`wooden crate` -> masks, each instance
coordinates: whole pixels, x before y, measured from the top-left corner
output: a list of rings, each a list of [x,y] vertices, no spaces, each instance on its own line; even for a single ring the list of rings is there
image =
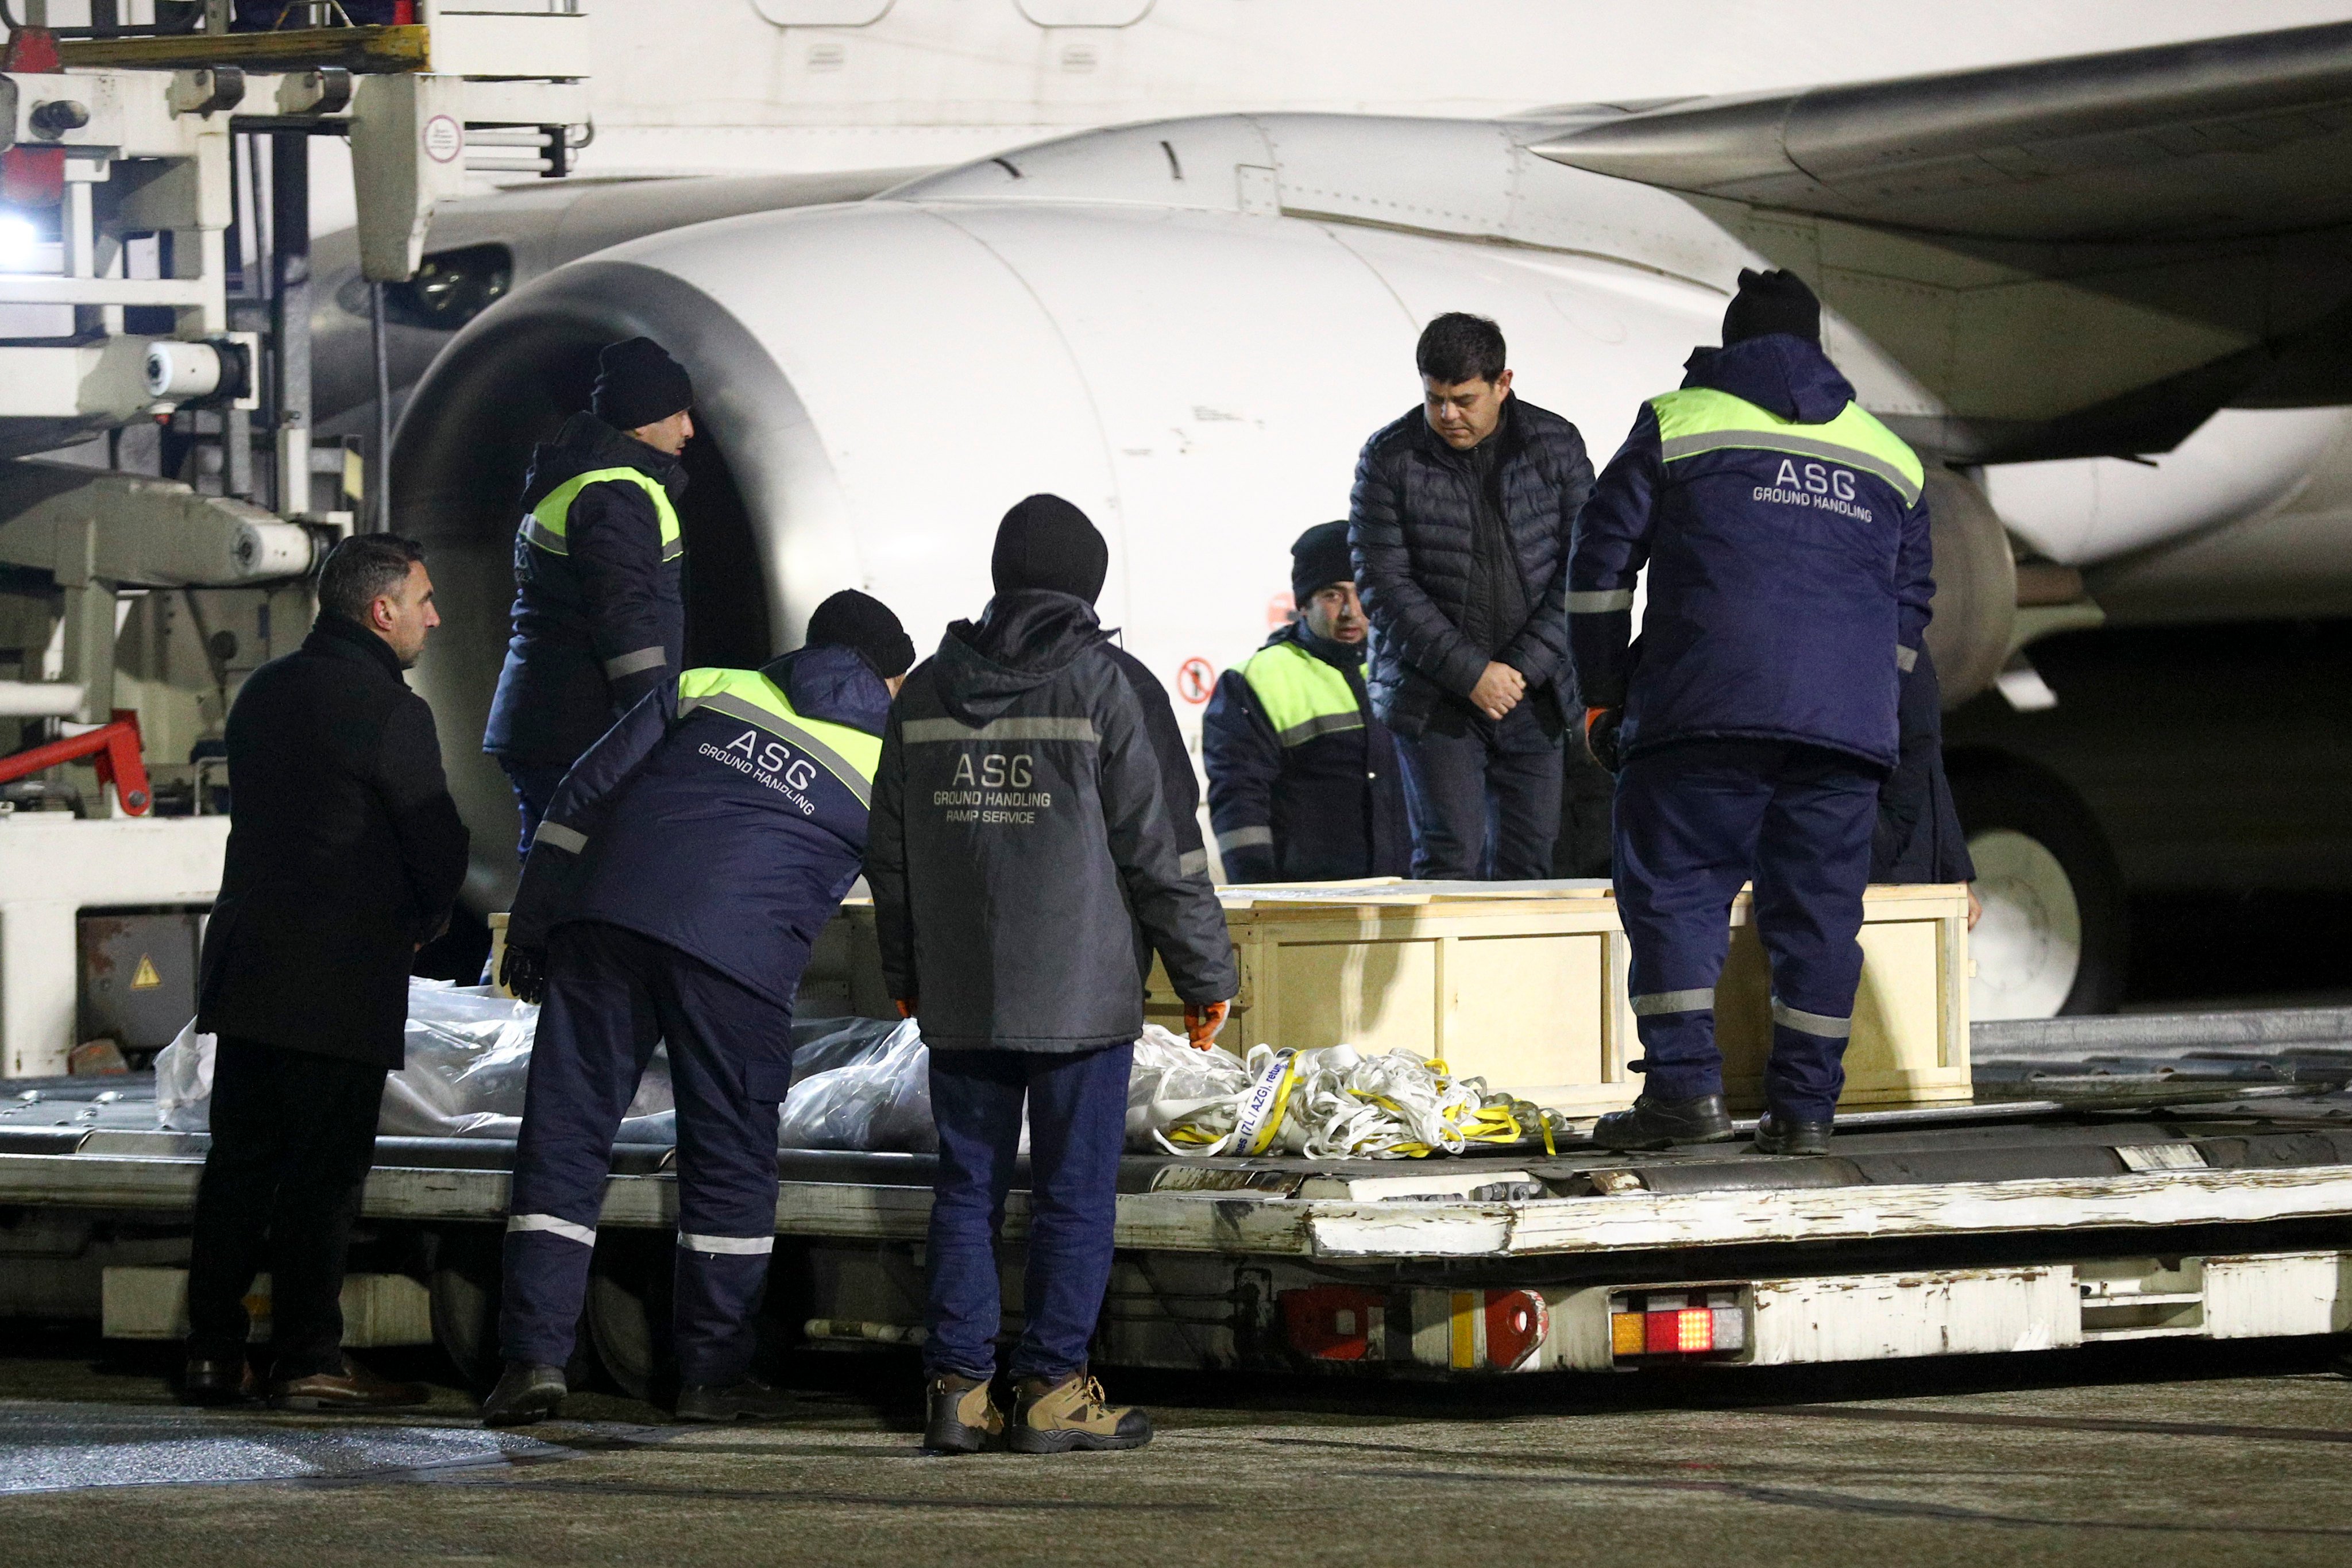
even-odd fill
[[[1547,1105],[1585,1114],[1630,1103],[1642,1082],[1624,1064],[1641,1053],[1628,999],[1626,942],[1605,881],[1508,885],[1382,882],[1222,889],[1243,984],[1223,1042],[1237,1048],[1262,1042],[1299,1049],[1346,1042],[1366,1051],[1406,1048]],[[1845,1107],[1885,1106],[1969,1100],[1965,889],[1936,886],[1873,888],[1865,900],[1864,968],[1846,1061]],[[1726,1089],[1737,1109],[1756,1110],[1770,1035],[1768,974],[1744,893],[1733,908],[1733,947],[1717,994],[1718,1037],[1726,1056]],[[1181,1033],[1181,1007],[1156,966],[1147,1016]]]

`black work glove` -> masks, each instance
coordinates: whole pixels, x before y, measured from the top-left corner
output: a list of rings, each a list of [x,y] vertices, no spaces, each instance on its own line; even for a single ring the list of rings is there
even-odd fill
[[[1598,763],[1614,776],[1622,766],[1619,740],[1622,719],[1622,708],[1594,708],[1587,710],[1583,728],[1584,742],[1589,752]]]
[[[544,999],[546,958],[544,950],[537,947],[514,945],[510,943],[505,950],[499,973],[499,981],[519,1001],[536,1005]]]

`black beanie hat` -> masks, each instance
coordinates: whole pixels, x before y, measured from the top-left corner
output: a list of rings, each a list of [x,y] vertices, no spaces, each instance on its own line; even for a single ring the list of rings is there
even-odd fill
[[[1740,271],[1738,290],[1727,310],[1722,326],[1722,343],[1727,347],[1736,342],[1773,333],[1786,333],[1820,343],[1820,302],[1811,289],[1793,272],[1780,269],[1759,272],[1745,268]]]
[[[607,345],[598,355],[599,373],[592,395],[592,412],[607,425],[625,432],[658,422],[693,405],[693,393],[688,373],[652,339],[638,337]]]
[[[1316,592],[1335,583],[1353,581],[1355,574],[1348,540],[1348,525],[1343,520],[1317,525],[1302,533],[1292,547],[1293,563],[1291,578],[1294,602],[1302,613]]]
[[[809,619],[807,646],[832,645],[851,647],[884,679],[904,675],[915,660],[916,648],[895,614],[878,600],[856,590],[842,590],[824,600]]]
[[[1015,504],[1002,519],[991,562],[993,588],[999,595],[1026,589],[1043,589],[1069,594],[1092,603],[1098,595],[1108,574],[1108,544],[1081,510],[1058,496],[1036,493]]]

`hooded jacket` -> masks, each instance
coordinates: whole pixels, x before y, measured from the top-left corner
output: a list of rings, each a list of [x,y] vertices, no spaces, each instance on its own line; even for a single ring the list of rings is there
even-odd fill
[[[1452,699],[1468,714],[1467,698],[1492,658],[1520,670],[1529,689],[1567,713],[1566,561],[1573,522],[1594,481],[1584,445],[1573,423],[1511,395],[1494,435],[1493,481],[1528,616],[1516,631],[1505,631],[1492,654],[1467,636],[1476,584],[1477,463],[1443,442],[1418,406],[1374,435],[1361,450],[1350,499],[1349,535],[1358,586],[1373,629],[1368,684],[1374,710],[1398,734],[1418,737],[1441,702]]]
[[[871,774],[890,699],[885,683],[853,649],[820,645],[786,655],[755,671],[693,670],[649,693],[589,750],[565,778],[533,843],[509,918],[509,942],[542,948],[553,928],[591,920],[623,927],[692,954],[783,1007],[792,1005],[813,943],[856,876],[866,848]]]
[[[610,427],[589,413],[569,418],[554,441],[535,447],[512,554],[517,587],[509,651],[491,707],[483,749],[520,764],[567,767],[648,691],[675,683],[684,668],[683,544],[674,510],[687,485],[680,461]],[[572,488],[583,475],[621,473]]]
[[[1230,999],[1239,983],[1223,912],[1203,870],[1189,869],[1141,701],[1087,602],[1067,594],[1030,590],[996,595],[978,622],[958,622],[903,686],[884,734],[866,860],[886,982],[894,996],[919,999],[923,1037],[933,1048],[1072,1053],[1134,1040],[1142,1030],[1143,982],[1155,949],[1185,1002]]]
[[[1410,874],[1411,836],[1392,737],[1372,710],[1363,679],[1362,649],[1318,637],[1299,622],[1276,630],[1250,659],[1222,676],[1202,718],[1202,750],[1210,782],[1212,818],[1228,880],[1238,883],[1286,880],[1333,880]]]
[[[1569,624],[1578,685],[1587,706],[1624,708],[1621,746],[1627,756],[1692,737],[1749,737],[1823,745],[1887,769],[1898,761],[1897,683],[1917,662],[1934,591],[1923,467],[1909,448],[1853,401],[1853,389],[1812,342],[1779,332],[1692,354],[1681,389],[1647,402],[1577,521],[1569,570]],[[1642,635],[1631,640],[1633,591],[1645,566],[1649,574]]]

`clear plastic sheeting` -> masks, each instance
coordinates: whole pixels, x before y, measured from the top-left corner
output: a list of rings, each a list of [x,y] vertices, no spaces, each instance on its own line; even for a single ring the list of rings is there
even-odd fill
[[[807,1046],[795,1046],[794,1081],[782,1112],[778,1144],[791,1148],[877,1152],[936,1152],[938,1146],[929,1081],[929,1052],[913,1020],[889,1025],[878,1020],[838,1020],[833,1033]],[[812,1058],[812,1070],[803,1073],[803,1053]]]
[[[1165,1028],[1148,1025],[1137,1045],[1125,1124],[1131,1151],[1195,1156],[1284,1154],[1353,1158],[1402,1158],[1543,1142],[1560,1124],[1549,1114],[1402,1050],[1369,1057],[1346,1045],[1295,1053],[1259,1044],[1241,1058],[1223,1050],[1196,1051]],[[412,980],[404,1068],[388,1075],[378,1131],[388,1135],[513,1140],[519,1133],[538,1009],[484,988]],[[780,1117],[779,1147],[833,1151],[936,1152],[927,1048],[914,1022],[839,1017],[793,1025],[793,1079]],[[207,1131],[215,1040],[189,1026],[156,1060],[156,1117],[163,1128],[179,1131]],[[667,1055],[657,1046],[618,1134],[619,1142],[668,1147],[677,1138]]]
[[[1148,1025],[1137,1048],[1127,1117],[1127,1143],[1131,1151],[1195,1156],[1296,1154],[1313,1157],[1402,1158],[1462,1152],[1473,1145],[1509,1145],[1550,1137],[1558,1124],[1532,1104],[1487,1091],[1482,1079],[1450,1078],[1444,1066],[1400,1050],[1370,1058],[1345,1045],[1296,1053],[1259,1044],[1242,1058],[1222,1049],[1198,1052],[1164,1028]]]
[[[163,1130],[187,1132],[209,1131],[208,1113],[216,1038],[212,1033],[197,1034],[193,1018],[154,1058],[156,1122]]]
[[[404,1067],[387,1077],[378,1131],[384,1135],[512,1139],[518,1136],[539,1009],[487,989],[412,978]],[[929,1152],[936,1148],[929,1098],[928,1053],[912,1024],[850,1017],[793,1025],[793,1088],[786,1102],[781,1147]],[[156,1059],[156,1121],[167,1131],[206,1131],[216,1038],[195,1032],[193,1020]],[[674,1100],[666,1049],[657,1045],[617,1136],[619,1142],[668,1146],[676,1142]]]
[[[411,979],[405,1039],[406,1065],[388,1076],[377,1130],[386,1135],[513,1139],[518,1136],[539,1009],[484,987],[462,987],[443,982]],[[674,1143],[673,1094],[667,1051],[656,1045],[616,1137],[621,1143]]]
[[[509,998],[488,987],[459,987],[447,982],[411,979],[404,1067],[388,1075],[377,1131],[384,1135],[512,1139],[518,1136],[538,1008]],[[193,1021],[156,1058],[158,1124],[173,1131],[207,1131],[215,1039],[194,1031]],[[666,1052],[657,1046],[622,1125],[618,1142],[674,1143],[673,1101]]]

